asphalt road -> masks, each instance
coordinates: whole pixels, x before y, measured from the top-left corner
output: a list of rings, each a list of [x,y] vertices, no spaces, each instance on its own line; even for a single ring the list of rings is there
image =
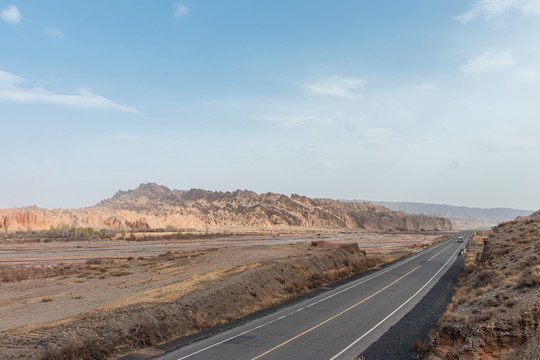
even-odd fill
[[[454,261],[462,247],[466,244],[471,232],[466,231],[392,265],[332,290],[282,308],[272,313],[168,353],[157,358],[163,360],[207,360],[211,359],[250,360],[262,359],[266,360],[303,359],[316,360],[353,359],[386,332],[390,327],[411,310],[414,306],[437,282]],[[457,242],[458,235],[464,236],[466,241],[462,243]]]

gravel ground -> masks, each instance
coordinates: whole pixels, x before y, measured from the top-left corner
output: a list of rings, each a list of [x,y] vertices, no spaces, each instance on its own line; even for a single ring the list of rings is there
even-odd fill
[[[458,277],[464,270],[464,256],[460,256],[440,280],[424,298],[407,314],[396,324],[387,331],[379,340],[374,343],[356,359],[371,360],[421,359],[426,356],[423,352],[418,350],[413,347],[415,340],[425,344],[429,343],[429,333],[431,329],[435,328],[438,320],[445,311],[454,293],[454,289],[457,285]]]

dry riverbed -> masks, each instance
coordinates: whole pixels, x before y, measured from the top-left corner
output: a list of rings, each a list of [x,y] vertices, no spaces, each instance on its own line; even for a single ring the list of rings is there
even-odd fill
[[[0,326],[0,351],[5,358],[110,358],[144,347],[196,332],[282,302],[325,284],[341,279],[419,249],[436,235],[347,233],[343,234],[298,234],[232,237],[221,239],[174,241],[117,241],[66,243],[36,243],[0,245]]]

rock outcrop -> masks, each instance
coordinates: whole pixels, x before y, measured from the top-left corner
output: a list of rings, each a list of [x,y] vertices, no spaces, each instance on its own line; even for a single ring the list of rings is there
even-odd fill
[[[432,339],[431,352],[427,358],[431,360],[470,359],[540,359],[540,302],[540,219],[537,212],[531,216],[515,221],[503,223],[483,238],[483,248],[466,268],[469,273],[468,278],[456,292],[451,304],[439,322],[440,327]]]
[[[369,203],[355,202],[344,202],[328,199],[314,199],[294,194],[289,197],[284,195],[273,193],[259,194],[246,190],[239,190],[232,192],[217,192],[195,189],[187,191],[171,190],[164,186],[151,183],[140,185],[137,189],[117,192],[112,198],[102,201],[94,207],[74,210],[29,208],[0,210],[0,229],[17,230],[33,229],[37,230],[63,226],[135,230],[175,228],[206,229],[242,228],[308,227],[327,228],[355,228],[371,230],[414,231],[452,230],[452,223],[447,219],[434,216],[406,214],[402,212],[395,212],[380,206]]]

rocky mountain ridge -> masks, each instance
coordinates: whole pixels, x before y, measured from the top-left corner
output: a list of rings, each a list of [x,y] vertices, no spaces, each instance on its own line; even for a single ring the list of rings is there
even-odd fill
[[[217,192],[198,189],[184,190],[172,190],[165,186],[149,182],[129,191],[119,191],[111,198],[103,201],[92,207],[80,209],[57,209],[53,210],[26,208],[0,210],[0,230],[37,230],[66,225],[74,227],[83,227],[134,230],[177,228],[201,229],[301,227],[340,228],[355,228],[371,230],[415,231],[452,230],[452,223],[444,218],[434,216],[406,214],[402,212],[395,212],[374,204],[357,202],[342,202],[330,199],[313,199],[294,194],[290,196],[273,193],[258,194],[247,190],[239,190],[232,192]]]
[[[450,219],[453,223],[455,228],[462,229],[468,229],[478,227],[487,227],[494,226],[505,221],[510,221],[520,216],[528,216],[534,211],[530,210],[523,210],[508,208],[477,208],[460,206],[407,202],[368,201],[395,211],[401,211],[412,214],[417,214],[436,215]]]

